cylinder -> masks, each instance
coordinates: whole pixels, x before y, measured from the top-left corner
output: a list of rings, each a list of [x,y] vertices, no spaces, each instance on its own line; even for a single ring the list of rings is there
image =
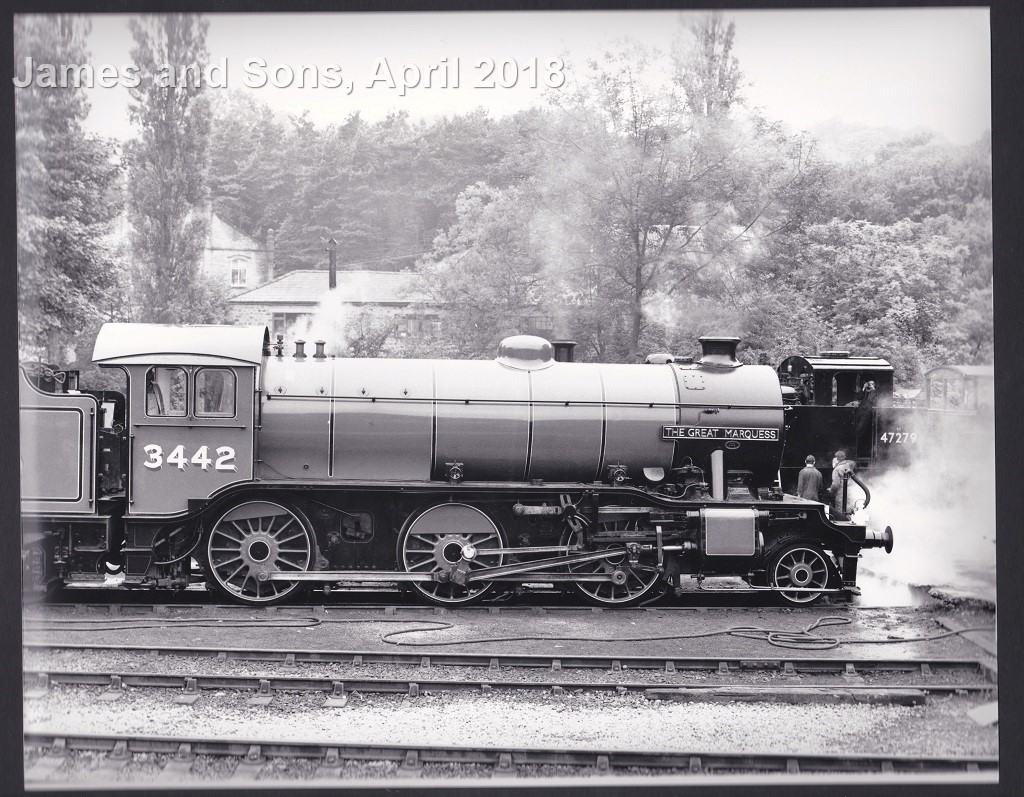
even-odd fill
[[[712,499],[720,501],[725,500],[725,485],[724,452],[722,449],[717,449],[711,453],[712,479]]]

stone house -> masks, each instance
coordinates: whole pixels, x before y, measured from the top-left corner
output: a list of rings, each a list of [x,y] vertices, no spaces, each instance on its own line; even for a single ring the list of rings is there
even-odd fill
[[[209,210],[209,229],[201,263],[202,270],[224,286],[229,298],[261,285],[273,279],[273,231],[268,232],[266,247],[231,225]]]
[[[399,336],[404,337],[438,331],[440,322],[435,308],[417,289],[418,276],[411,272],[389,272],[358,270],[339,270],[332,286],[330,270],[308,270],[302,269],[291,271],[260,286],[229,298],[232,322],[239,324],[264,324],[270,328],[272,336],[287,335],[295,327],[311,323],[324,308],[343,307],[359,308],[372,307],[398,311],[400,317]]]

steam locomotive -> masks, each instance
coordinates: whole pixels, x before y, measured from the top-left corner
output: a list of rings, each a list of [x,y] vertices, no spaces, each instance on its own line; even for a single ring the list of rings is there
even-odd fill
[[[892,365],[883,358],[851,356],[848,350],[828,350],[813,356],[786,356],[777,369],[786,407],[786,446],[780,467],[781,486],[793,492],[806,455],[811,454],[825,466],[839,449],[857,462],[858,469],[903,467],[934,453],[962,449],[965,442],[977,437],[992,437],[993,367],[944,365],[933,368],[924,375],[924,387],[914,399],[896,395]]]
[[[572,344],[523,335],[505,338],[494,361],[337,359],[317,340],[312,355],[299,340],[288,353],[280,336],[273,347],[266,327],[111,324],[101,328],[92,361],[125,374],[126,392],[80,390],[77,373],[36,365],[21,368],[22,531],[25,583],[42,590],[67,582],[99,580],[122,571],[124,587],[185,588],[198,566],[208,587],[241,604],[269,605],[293,598],[313,584],[400,583],[435,605],[464,605],[525,584],[553,584],[601,606],[627,606],[651,600],[666,589],[721,589],[721,577],[742,577],[749,592],[771,592],[787,604],[805,606],[830,593],[856,593],[857,562],[864,548],[892,548],[892,530],[872,531],[823,505],[784,494],[777,481],[786,446],[786,406],[778,374],[768,366],[744,365],[735,357],[739,338],[702,337],[700,358],[631,365],[572,362]]]

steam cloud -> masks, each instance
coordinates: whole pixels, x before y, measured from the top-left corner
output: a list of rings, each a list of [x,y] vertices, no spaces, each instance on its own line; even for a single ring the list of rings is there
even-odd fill
[[[329,355],[345,356],[348,350],[346,327],[348,323],[350,307],[345,304],[344,296],[339,290],[325,292],[315,313],[310,317],[301,319],[294,324],[286,334],[286,338],[292,340],[301,339],[307,341],[306,352],[308,356],[314,352],[313,342],[323,339],[326,343],[325,351]]]
[[[862,570],[908,585],[955,588],[995,601],[995,472],[993,419],[990,414],[973,417],[932,417],[928,428],[918,430],[917,455],[910,466],[883,471],[871,470],[861,474],[871,491],[868,527],[880,529],[892,526],[895,538],[893,553],[889,555],[872,550],[862,558]]]

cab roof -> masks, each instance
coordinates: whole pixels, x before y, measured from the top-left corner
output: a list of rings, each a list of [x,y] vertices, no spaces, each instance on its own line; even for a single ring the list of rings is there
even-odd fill
[[[269,344],[269,331],[265,326],[181,325],[137,323],[107,323],[102,326],[96,340],[92,361],[102,365],[133,364],[209,364],[213,362],[260,364]]]
[[[804,364],[802,371],[862,371],[866,370],[875,371],[892,372],[893,368],[887,360],[875,357],[823,356],[805,357],[797,355],[784,359],[780,365],[780,371],[791,363],[795,365]]]

